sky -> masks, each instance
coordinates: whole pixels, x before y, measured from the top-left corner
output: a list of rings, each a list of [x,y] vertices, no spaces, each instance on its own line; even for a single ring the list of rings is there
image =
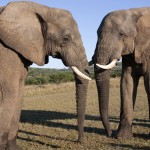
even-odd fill
[[[83,44],[84,45],[88,61],[90,61],[92,56],[93,56],[97,40],[97,30],[104,16],[110,12],[117,10],[133,8],[146,7],[150,7],[150,0],[31,0],[34,2],[45,5],[51,7],[60,8],[68,10],[71,12],[78,25],[79,30],[82,38]],[[44,68],[54,68],[61,69],[66,68],[60,60],[51,57],[49,59],[49,63],[46,65],[42,67]],[[7,3],[13,1],[11,0],[0,0],[0,6],[6,5]],[[38,67],[37,65],[33,64],[32,67]],[[26,1],[31,1],[29,0],[23,0]],[[17,0],[12,0],[15,1],[19,1]]]

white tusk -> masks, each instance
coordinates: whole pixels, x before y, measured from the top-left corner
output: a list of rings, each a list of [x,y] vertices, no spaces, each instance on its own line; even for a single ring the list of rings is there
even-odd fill
[[[84,79],[88,80],[92,80],[92,79],[85,75],[80,71],[79,70],[77,67],[73,66],[71,66],[71,68],[76,74]]]
[[[111,63],[107,65],[103,65],[97,64],[95,65],[98,66],[99,68],[106,69],[111,69],[116,66],[116,64],[118,60],[116,59],[114,59]]]

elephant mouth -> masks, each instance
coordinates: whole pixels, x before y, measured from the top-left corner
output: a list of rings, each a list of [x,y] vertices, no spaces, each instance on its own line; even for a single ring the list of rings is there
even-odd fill
[[[59,59],[62,59],[61,55],[59,55],[61,54],[57,52],[51,55],[53,58]]]
[[[68,67],[70,66],[68,64],[66,60],[67,59],[63,59],[65,58],[58,52],[54,52],[56,53],[51,54],[52,57],[56,59],[61,59],[64,65]]]
[[[53,58],[61,59],[64,65],[70,67],[76,75],[77,75],[86,80],[92,80],[92,79],[81,72],[76,66],[72,65],[69,66],[67,62],[66,63],[65,58],[64,60],[60,53],[57,52],[51,55]]]

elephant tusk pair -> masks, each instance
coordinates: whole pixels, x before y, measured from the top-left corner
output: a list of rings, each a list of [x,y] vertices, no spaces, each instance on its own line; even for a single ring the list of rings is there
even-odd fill
[[[85,75],[80,71],[79,70],[77,67],[73,66],[71,66],[71,68],[76,74],[82,78],[90,81],[91,79],[92,81],[92,79]]]
[[[111,69],[116,66],[116,64],[118,60],[116,59],[115,58],[112,62],[107,65],[104,65],[96,64],[97,67],[104,69]]]

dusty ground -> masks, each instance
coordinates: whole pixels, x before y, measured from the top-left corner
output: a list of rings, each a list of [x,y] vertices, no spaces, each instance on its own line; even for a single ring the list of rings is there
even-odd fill
[[[100,120],[98,107],[98,103],[96,87],[94,81],[91,81],[89,86],[87,104],[86,112],[85,129],[85,135],[84,144],[80,144],[76,143],[77,137],[76,115],[75,90],[74,83],[52,84],[40,86],[26,86],[25,91],[24,103],[22,113],[20,126],[18,138],[17,143],[25,150],[43,150],[60,149],[65,150],[69,149],[74,150],[91,150],[95,149],[100,150],[109,150],[116,149],[114,150],[127,149],[150,149],[150,138],[148,138],[148,134],[150,131],[150,125],[148,115],[148,103],[142,80],[141,81],[138,90],[137,100],[134,113],[133,131],[134,135],[134,139],[123,140],[119,140],[111,138],[106,138],[104,129]],[[116,130],[118,126],[119,118],[120,99],[119,92],[119,78],[114,78],[116,79],[111,79],[110,104],[110,118],[112,129]]]

